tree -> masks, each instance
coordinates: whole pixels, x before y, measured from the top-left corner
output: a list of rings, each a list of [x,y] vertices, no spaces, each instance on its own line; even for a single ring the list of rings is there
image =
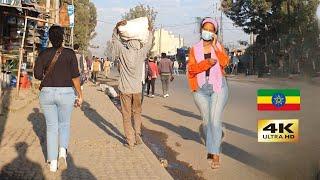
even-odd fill
[[[75,17],[74,38],[74,43],[79,45],[81,49],[86,50],[90,47],[90,40],[94,38],[96,36],[95,29],[95,28],[97,24],[97,14],[95,5],[89,0],[74,0],[75,10]]]
[[[130,20],[142,17],[147,17],[149,21],[152,28],[153,30],[154,28],[155,21],[156,19],[157,13],[153,8],[148,5],[146,6],[142,4],[140,4],[130,9],[129,12],[128,12],[123,15],[123,19]]]
[[[260,57],[264,57],[267,65],[281,66],[284,63],[278,60],[285,56],[287,59],[286,63],[289,68],[290,73],[296,71],[291,65],[296,65],[299,69],[299,64],[308,59],[311,61],[311,57],[314,57],[314,52],[318,51],[318,44],[317,39],[319,31],[316,25],[317,25],[315,13],[319,2],[318,0],[238,0],[224,0],[221,5],[224,12],[237,26],[242,27],[246,33],[253,33],[258,35],[256,43],[251,47]],[[258,54],[263,53],[264,55]]]

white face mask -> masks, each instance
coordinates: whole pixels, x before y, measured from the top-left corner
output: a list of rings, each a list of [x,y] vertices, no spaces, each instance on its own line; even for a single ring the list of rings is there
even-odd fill
[[[203,30],[202,31],[202,35],[201,35],[203,40],[207,41],[211,41],[213,38],[213,33],[209,31]]]

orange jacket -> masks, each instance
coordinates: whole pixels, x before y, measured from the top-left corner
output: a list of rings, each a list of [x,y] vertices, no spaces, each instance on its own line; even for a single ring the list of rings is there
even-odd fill
[[[212,65],[209,60],[204,60],[199,63],[197,63],[194,52],[194,48],[191,48],[189,53],[188,72],[188,79],[190,88],[193,92],[198,90],[197,74],[201,73],[205,71],[206,71],[212,67]],[[225,74],[224,70],[225,68],[229,63],[229,57],[224,48],[224,47],[221,48],[224,50],[220,51],[215,51],[217,57],[220,64],[222,73]]]

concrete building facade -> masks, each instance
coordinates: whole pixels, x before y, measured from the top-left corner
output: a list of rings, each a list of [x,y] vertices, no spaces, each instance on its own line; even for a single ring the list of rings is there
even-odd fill
[[[175,36],[173,33],[168,31],[164,29],[157,29],[154,34],[155,40],[154,45],[151,51],[152,51],[153,55],[157,55],[158,56],[162,53],[167,53],[167,55],[176,55],[177,51],[177,48],[180,48],[184,46],[184,40],[183,38],[179,36]]]

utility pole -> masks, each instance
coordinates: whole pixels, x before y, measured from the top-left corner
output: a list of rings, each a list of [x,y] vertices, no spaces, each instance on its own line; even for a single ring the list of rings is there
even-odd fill
[[[162,51],[162,31],[163,25],[161,24],[160,30],[159,43],[159,55],[161,55]]]
[[[249,74],[254,74],[254,56],[252,51],[251,53],[251,73]],[[252,46],[254,43],[254,35],[252,31],[250,34],[250,45]]]
[[[223,12],[220,7],[221,14],[220,19],[220,36],[221,42],[223,45]]]
[[[74,27],[75,26],[71,27],[71,46],[73,49],[74,43]],[[74,0],[72,0],[72,5],[74,8]]]
[[[51,1],[50,0],[46,0],[46,13],[49,15],[51,15],[50,12],[51,5],[50,7],[51,4]],[[49,22],[49,20],[47,17],[46,21]],[[48,23],[46,23],[46,26],[48,26]]]
[[[215,3],[215,10],[214,15],[215,19],[217,19],[218,13],[218,3]]]
[[[60,1],[59,0],[55,0],[55,11],[56,17],[55,18],[56,24],[60,24],[59,20],[60,22],[60,16],[59,12],[61,11],[59,11],[60,7],[59,9],[60,5]]]

